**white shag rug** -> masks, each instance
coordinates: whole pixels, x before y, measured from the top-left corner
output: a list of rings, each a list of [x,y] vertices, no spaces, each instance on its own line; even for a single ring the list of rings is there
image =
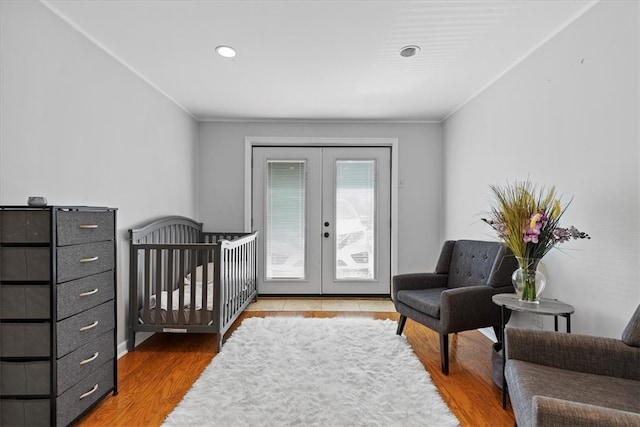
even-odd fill
[[[245,319],[175,409],[165,420],[165,426],[191,427],[200,426],[334,426],[458,426],[459,422],[444,402],[423,366],[404,337],[396,335],[396,321],[358,318],[324,318],[269,317]]]

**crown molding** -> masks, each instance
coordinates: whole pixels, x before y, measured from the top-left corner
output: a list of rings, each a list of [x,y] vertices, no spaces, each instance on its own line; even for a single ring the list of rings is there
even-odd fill
[[[133,67],[94,37],[88,33],[70,18],[63,13],[48,1],[46,0],[39,0],[40,3],[47,8],[66,23],[118,62],[147,84],[165,97],[196,121],[199,119],[167,93],[148,79],[146,76]]]
[[[543,39],[522,55],[504,70],[497,75],[486,84],[447,114],[444,117],[440,123],[444,122],[470,102],[484,92],[495,83],[521,63],[565,29],[599,2],[601,0],[593,0],[586,5],[563,23]]]
[[[266,118],[202,118],[198,122],[235,123],[301,123],[324,124],[439,124],[443,122],[440,120],[423,120],[395,119],[307,119],[275,118],[264,119]]]

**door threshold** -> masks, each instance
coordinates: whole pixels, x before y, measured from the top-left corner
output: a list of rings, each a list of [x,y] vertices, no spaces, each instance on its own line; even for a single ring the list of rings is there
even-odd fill
[[[268,297],[262,297],[257,301],[252,303],[247,307],[246,311],[280,311],[284,312],[317,311],[348,312],[379,312],[396,313],[395,306],[389,297],[366,298],[344,297],[311,297],[307,296],[301,297],[276,297],[270,296]]]

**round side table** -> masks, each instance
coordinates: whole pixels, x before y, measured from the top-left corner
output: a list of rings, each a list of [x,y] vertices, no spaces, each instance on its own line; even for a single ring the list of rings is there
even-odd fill
[[[505,315],[505,310],[517,311],[542,315],[547,315],[554,316],[554,321],[555,331],[558,332],[558,316],[563,316],[566,320],[566,332],[571,333],[570,317],[575,311],[574,307],[558,300],[545,298],[540,298],[538,303],[525,302],[521,301],[517,295],[512,293],[495,294],[492,298],[493,302],[501,307],[501,322],[500,335],[498,339],[503,345],[503,371],[502,386],[503,409],[506,409],[506,403],[507,389],[504,371],[506,360],[506,351],[504,343]]]

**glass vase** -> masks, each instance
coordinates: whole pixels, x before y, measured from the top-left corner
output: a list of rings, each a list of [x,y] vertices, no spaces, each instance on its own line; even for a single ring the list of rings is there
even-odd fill
[[[520,301],[534,303],[539,303],[539,298],[546,285],[546,278],[543,273],[537,270],[540,259],[538,258],[526,258],[516,257],[519,265],[519,269],[515,270],[512,276],[512,282]]]

